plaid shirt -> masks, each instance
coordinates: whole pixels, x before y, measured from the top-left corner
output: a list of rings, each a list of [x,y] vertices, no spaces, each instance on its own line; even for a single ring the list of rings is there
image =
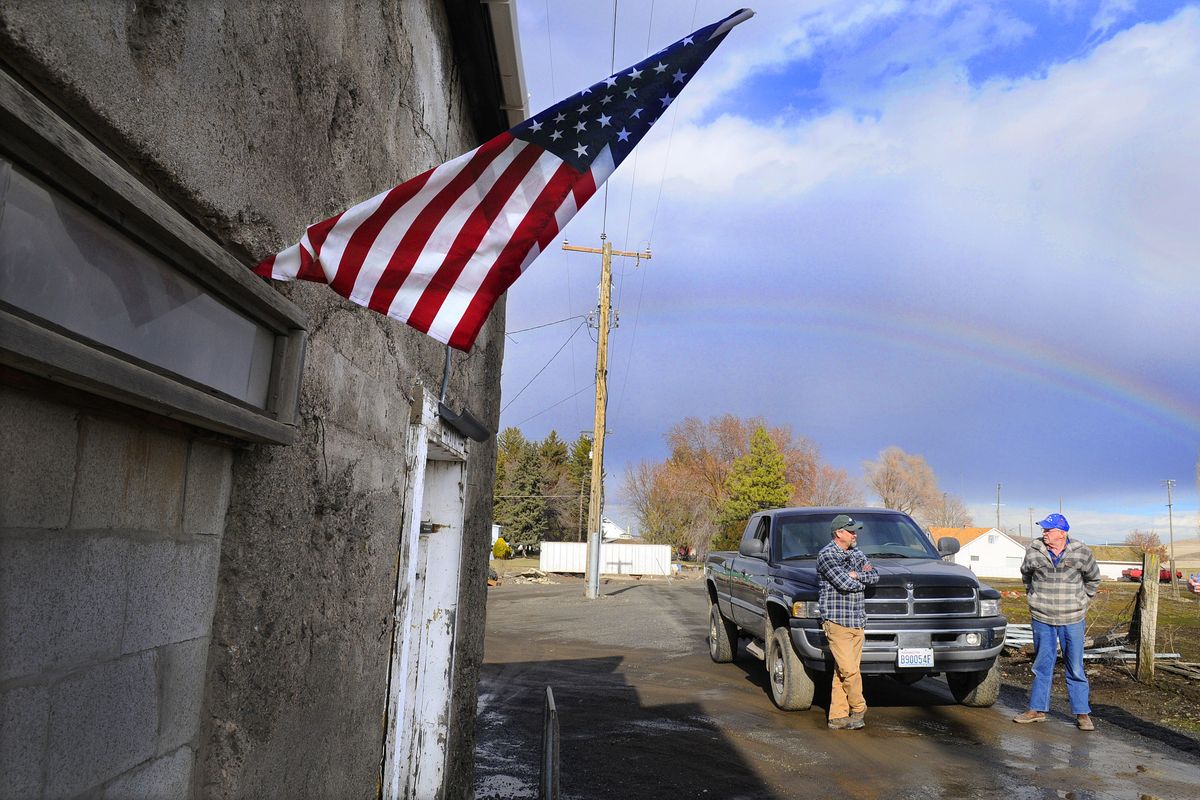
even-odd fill
[[[1029,609],[1034,620],[1051,625],[1071,625],[1084,619],[1090,599],[1095,595],[1100,581],[1100,573],[1092,553],[1086,544],[1068,538],[1058,564],[1054,564],[1047,546],[1041,539],[1036,539],[1028,547],[1020,569],[1026,586]]]
[[[816,567],[819,578],[819,612],[822,619],[847,627],[864,629],[866,619],[863,594],[865,586],[876,583],[880,575],[874,570],[863,572],[862,568],[867,562],[866,556],[855,547],[843,551],[835,541],[831,541],[818,554]],[[849,575],[850,571],[856,571],[860,577],[856,579]]]

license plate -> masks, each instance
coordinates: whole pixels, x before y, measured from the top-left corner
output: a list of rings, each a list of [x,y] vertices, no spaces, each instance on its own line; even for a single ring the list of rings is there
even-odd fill
[[[902,668],[913,667],[934,667],[934,657],[932,648],[902,648],[898,650],[897,666]]]

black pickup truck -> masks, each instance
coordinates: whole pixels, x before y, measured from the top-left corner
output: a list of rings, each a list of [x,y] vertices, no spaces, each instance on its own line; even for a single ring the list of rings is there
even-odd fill
[[[864,524],[856,543],[880,575],[879,582],[865,589],[866,628],[861,670],[864,675],[887,674],[909,685],[926,676],[944,673],[954,698],[963,705],[985,707],[996,702],[1000,681],[995,662],[1003,644],[1007,622],[999,610],[999,592],[979,582],[971,570],[942,560],[959,549],[956,539],[941,538],[936,549],[916,523],[904,513],[884,509],[788,508],[763,511],[751,516],[737,552],[710,552],[704,569],[710,602],[709,649],[714,662],[730,662],[736,657],[740,638],[748,639],[747,651],[766,662],[772,699],[783,710],[807,709],[811,705],[816,679],[834,668],[818,615],[817,553],[831,541],[831,522],[839,514],[848,514]]]

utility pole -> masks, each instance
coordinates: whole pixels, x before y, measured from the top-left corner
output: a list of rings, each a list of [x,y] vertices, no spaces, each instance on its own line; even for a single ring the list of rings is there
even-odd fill
[[[1033,513],[1033,507],[1028,507],[1029,519],[1030,528],[1031,532],[1031,539],[1036,538],[1034,535],[1034,524],[1032,519]]]
[[[1169,559],[1170,581],[1172,588],[1173,599],[1178,599],[1178,586],[1176,580],[1175,563],[1173,545],[1173,524],[1172,493],[1173,485],[1177,482],[1173,479],[1167,479],[1162,482],[1166,487],[1168,496],[1169,534]],[[1143,582],[1147,579],[1143,574]]]
[[[1001,501],[1000,503],[1001,495],[1001,483],[997,483],[996,515],[996,529],[1001,531]]]
[[[573,246],[564,241],[562,250],[602,255],[602,265],[599,295],[598,330],[596,373],[596,386],[591,489],[588,519],[588,553],[585,598],[594,599],[599,596],[599,587],[602,505],[603,458],[606,420],[608,342],[612,276],[611,260],[613,255],[642,259],[651,259],[650,251],[640,252],[614,251],[606,235],[601,233],[602,247],[598,249]]]

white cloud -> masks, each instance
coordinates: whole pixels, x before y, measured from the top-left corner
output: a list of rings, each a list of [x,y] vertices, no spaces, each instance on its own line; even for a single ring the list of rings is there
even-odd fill
[[[1093,37],[1099,37],[1104,35],[1114,26],[1134,12],[1137,5],[1136,0],[1101,0],[1098,9],[1091,22],[1091,33]]]
[[[952,73],[887,96],[878,116],[857,116],[842,108],[812,119],[758,123],[728,114],[710,122],[680,121],[669,143],[668,191],[687,198],[724,196],[737,187],[761,204],[764,194],[778,201],[806,196],[832,181],[855,181],[867,188],[881,176],[902,176],[915,194],[962,230],[1001,229],[1051,239],[1059,251],[1111,258],[1136,271],[1178,274],[1189,265],[1200,243],[1200,231],[1193,219],[1200,189],[1200,161],[1195,146],[1200,134],[1200,10],[1189,8],[1164,24],[1143,24],[1120,34],[1082,60],[1053,67],[1045,77],[991,82],[976,89]],[[667,160],[667,136],[647,138],[641,157],[657,164]]]

